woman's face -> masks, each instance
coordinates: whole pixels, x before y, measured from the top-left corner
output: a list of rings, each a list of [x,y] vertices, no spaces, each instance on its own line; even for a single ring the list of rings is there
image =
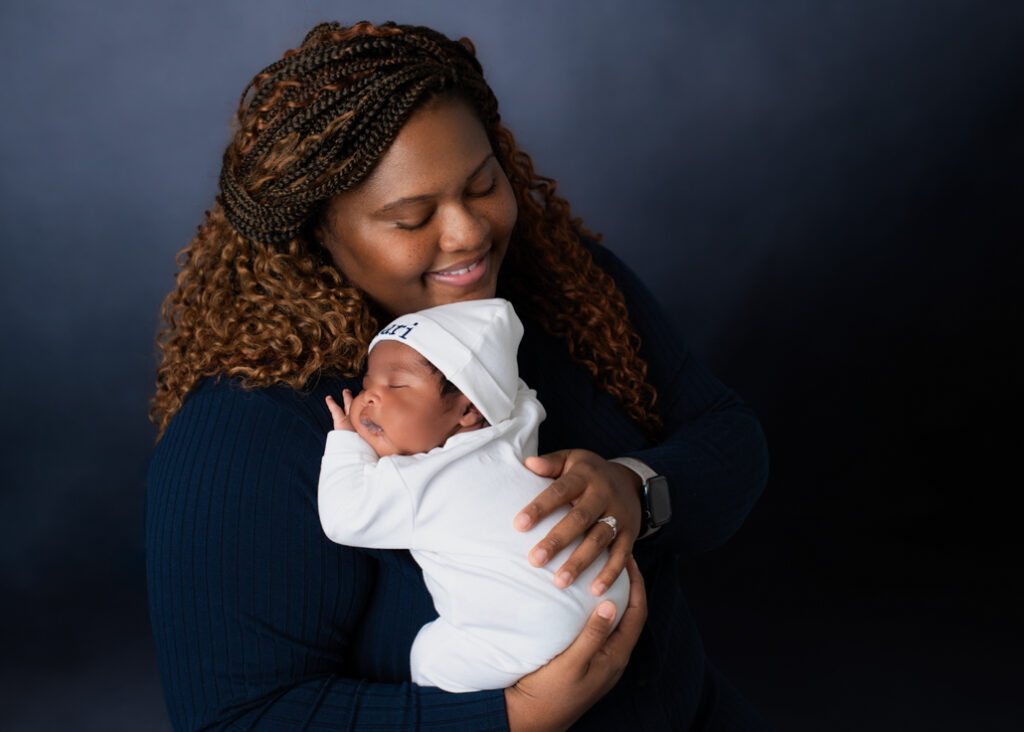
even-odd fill
[[[518,214],[513,191],[492,150],[484,128],[469,104],[457,99],[440,99],[414,112],[371,173],[360,185],[331,199],[318,235],[340,270],[390,314],[397,315],[452,302],[495,296],[497,277]]]

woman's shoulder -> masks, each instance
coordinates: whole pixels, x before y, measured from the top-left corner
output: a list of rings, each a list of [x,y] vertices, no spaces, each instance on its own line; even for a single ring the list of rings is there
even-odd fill
[[[182,432],[189,434],[194,438],[202,434],[206,440],[218,432],[217,425],[231,425],[234,433],[256,431],[282,433],[286,431],[294,437],[312,439],[321,442],[331,427],[331,418],[324,399],[329,394],[339,397],[343,388],[353,388],[354,380],[333,376],[322,376],[299,390],[283,384],[258,387],[247,387],[240,379],[223,376],[204,377],[190,390],[177,414],[173,417],[161,442]]]
[[[648,298],[652,297],[648,289],[632,270],[619,257],[614,251],[597,240],[586,237],[580,239],[582,244],[590,253],[596,265],[612,277],[616,284],[628,300],[638,297]]]
[[[255,496],[266,486],[286,484],[302,487],[294,495],[313,500],[320,463],[331,419],[323,397],[330,393],[338,396],[349,380],[323,378],[301,391],[281,385],[247,389],[239,380],[223,377],[204,378],[188,394],[154,449],[147,472],[147,492],[150,501],[161,501],[160,497],[182,493],[212,495],[228,488],[252,491]]]

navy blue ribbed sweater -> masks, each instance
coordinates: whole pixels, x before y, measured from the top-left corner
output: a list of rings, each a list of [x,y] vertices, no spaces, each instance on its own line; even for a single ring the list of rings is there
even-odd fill
[[[507,730],[503,691],[454,694],[417,687],[409,682],[409,649],[419,627],[436,616],[420,571],[407,552],[356,549],[333,544],[322,534],[316,504],[317,478],[330,419],[323,396],[359,385],[345,379],[325,378],[301,393],[281,386],[245,391],[232,379],[205,379],[190,393],[157,446],[148,471],[146,510],[147,576],[152,623],[167,706],[174,729],[345,730]],[[767,478],[767,455],[762,433],[754,415],[689,353],[650,294],[610,252],[594,244],[594,259],[618,281],[638,331],[666,427],[662,444],[651,445],[610,396],[597,388],[588,373],[571,360],[564,346],[528,320],[519,355],[521,376],[538,394],[549,415],[541,430],[541,452],[568,447],[589,449],[607,457],[636,456],[670,479],[674,510],[672,524],[634,549],[648,589],[649,621],[621,681],[578,724],[579,729],[680,729],[691,726],[699,706],[715,703],[705,684],[703,648],[679,587],[676,555],[698,553],[723,543],[738,528],[759,495]]]

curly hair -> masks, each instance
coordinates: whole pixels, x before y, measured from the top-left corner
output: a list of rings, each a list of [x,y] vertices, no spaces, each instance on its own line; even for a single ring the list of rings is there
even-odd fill
[[[438,95],[454,94],[472,104],[514,191],[519,213],[506,259],[499,274],[500,288],[523,314],[531,315],[552,335],[566,343],[570,353],[650,437],[655,436],[661,421],[654,408],[656,398],[623,297],[611,277],[595,264],[580,238],[593,236],[571,215],[568,203],[557,194],[554,180],[535,174],[531,160],[500,121],[497,104],[468,38],[455,42],[425,27],[362,22],[350,27],[325,22],[311,29],[301,45],[258,74],[243,92],[237,115],[237,128],[224,156],[218,197],[189,246],[178,255],[177,285],[163,302],[164,327],[157,339],[162,355],[150,417],[162,433],[188,392],[202,376],[236,376],[247,389],[281,383],[301,390],[323,373],[357,376],[381,314],[367,296],[339,270],[313,234],[327,200],[364,180],[414,111]]]

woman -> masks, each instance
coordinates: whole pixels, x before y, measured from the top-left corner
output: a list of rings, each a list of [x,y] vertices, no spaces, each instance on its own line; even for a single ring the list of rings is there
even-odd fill
[[[425,27],[318,24],[298,47],[257,75],[242,97],[236,133],[224,157],[219,200],[179,261],[178,285],[164,305],[163,355],[152,415],[162,431],[147,478],[147,558],[151,612],[168,708],[175,728],[341,728],[562,729],[577,721],[581,728],[701,729],[742,708],[703,661],[703,649],[678,587],[675,551],[699,551],[721,543],[737,528],[764,486],[767,459],[758,422],[738,400],[687,353],[650,295],[610,253],[593,242],[500,122],[496,103],[467,40],[458,44]],[[407,310],[497,294],[513,301],[525,324],[519,369],[550,413],[541,433],[541,450],[560,449],[530,463],[531,469],[558,479],[511,523],[524,531],[558,505],[574,502],[573,510],[530,553],[537,566],[581,534],[586,539],[560,570],[558,582],[566,586],[607,546],[611,557],[591,589],[597,593],[626,566],[634,586],[618,629],[596,612],[568,651],[509,689],[456,695],[410,685],[408,653],[417,629],[436,616],[419,570],[406,552],[359,550],[332,544],[320,531],[315,500],[320,454],[331,422],[323,398],[352,387],[376,326]],[[675,512],[670,524],[634,545],[642,528],[641,477],[656,471],[668,478]],[[632,457],[631,467],[604,458]]]

